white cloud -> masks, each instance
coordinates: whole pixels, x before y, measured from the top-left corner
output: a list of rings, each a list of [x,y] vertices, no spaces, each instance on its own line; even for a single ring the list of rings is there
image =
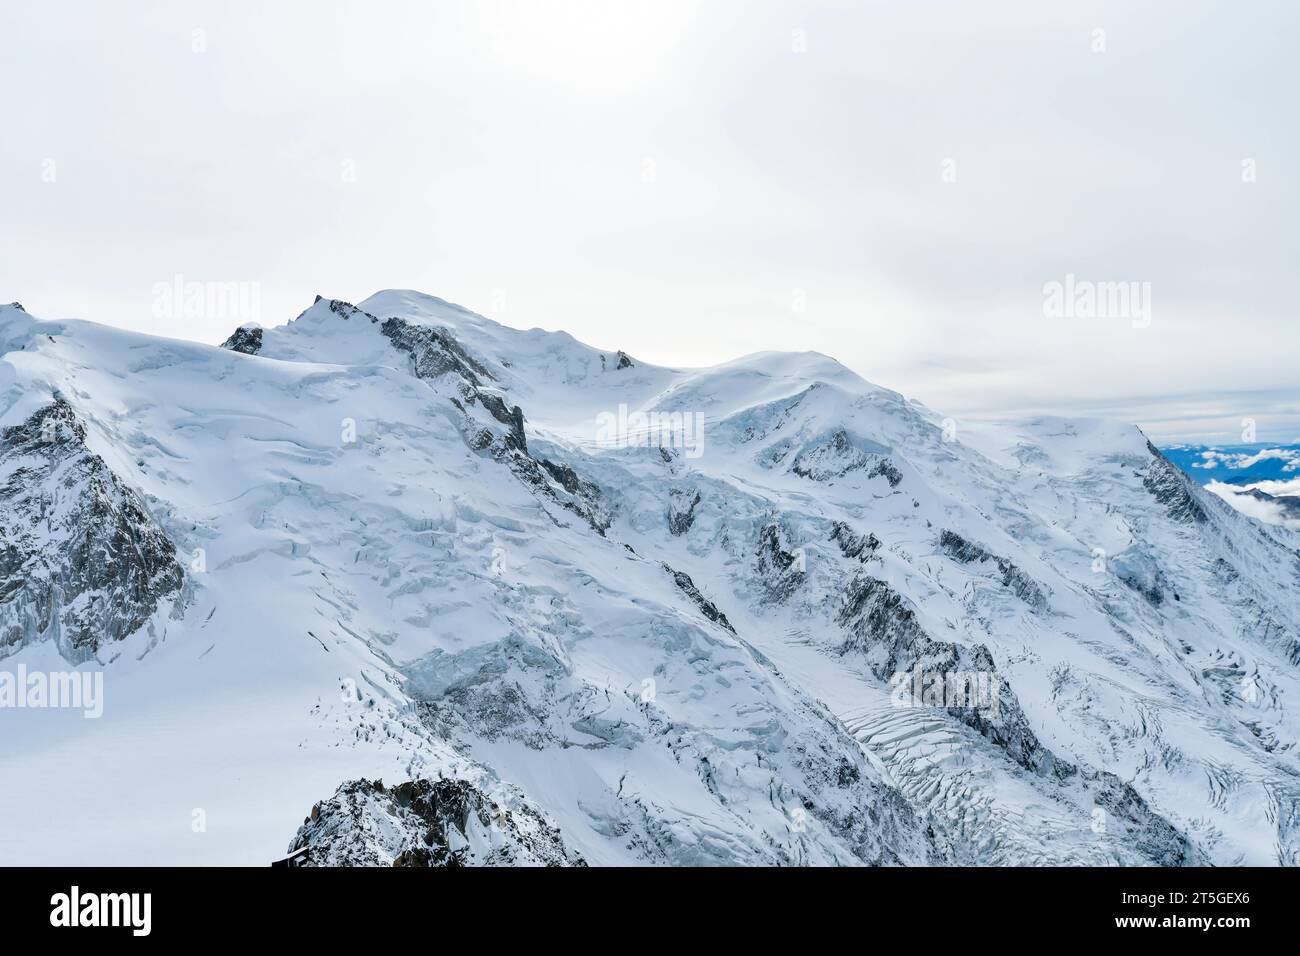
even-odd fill
[[[953,415],[1096,414],[1140,421],[1154,437],[1232,435],[1251,416],[1267,441],[1300,427],[1294,379],[1300,324],[1294,321],[1294,263],[1300,260],[1300,202],[1287,159],[1300,152],[1300,126],[1293,122],[1293,49],[1300,8],[1281,0],[1236,6],[1166,1],[1141,4],[1007,2],[997,5],[866,4],[552,0],[546,3],[92,3],[0,5],[0,34],[19,38],[0,63],[0,108],[7,142],[0,154],[0,293],[49,318],[76,315],[147,331],[218,343],[231,329],[205,320],[158,322],[149,313],[150,286],[172,275],[260,283],[266,324],[291,319],[318,293],[357,300],[383,287],[419,287],[519,327],[563,328],[594,344],[673,364],[708,364],[760,349],[812,349],[836,356],[863,375]],[[1086,280],[1151,282],[1151,322],[1045,319],[1041,288],[1069,273]],[[1105,54],[1090,49],[1099,22],[1108,32]],[[42,162],[57,160],[57,181],[41,181]],[[1245,157],[1255,160],[1256,182],[1241,181]],[[205,52],[191,50],[194,28],[206,30]]]
[[[1292,471],[1300,469],[1300,448],[1272,448],[1261,450],[1255,453],[1229,452],[1211,449],[1202,452],[1201,457],[1205,461],[1198,463],[1193,463],[1193,467],[1210,469],[1220,467],[1238,470],[1248,469],[1266,460],[1277,460],[1285,462],[1283,471]]]
[[[1255,482],[1245,487],[1256,489],[1274,496],[1300,496],[1300,478],[1283,481],[1271,480]]]
[[[1218,482],[1211,482],[1206,485],[1207,490],[1219,496],[1237,510],[1260,521],[1294,530],[1300,530],[1300,519],[1289,516],[1282,506],[1277,503],[1257,498],[1248,493],[1251,488],[1257,488],[1275,496],[1283,494],[1300,492],[1300,480],[1293,482],[1262,482],[1248,486],[1231,485]],[[1278,486],[1279,490],[1271,490],[1264,485]]]

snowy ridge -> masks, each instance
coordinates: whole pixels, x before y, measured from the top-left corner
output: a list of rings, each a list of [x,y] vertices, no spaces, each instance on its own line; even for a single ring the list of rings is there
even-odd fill
[[[290,844],[324,863],[1003,864],[1295,863],[1300,860],[1296,703],[1300,688],[1300,542],[1292,532],[1255,523],[1188,481],[1132,427],[1051,418],[998,428],[951,422],[817,354],[757,354],[713,369],[675,370],[587,347],[564,334],[510,329],[429,295],[388,290],[355,305],[322,298],[284,327],[236,330],[224,348],[146,337],[79,322],[41,323],[15,307],[0,307],[3,461],[32,458],[21,429],[65,406],[128,528],[112,540],[154,541],[145,563],[107,562],[93,589],[132,611],[74,646],[46,623],[30,587],[11,591],[0,612],[23,623],[0,665],[103,667],[106,714],[92,726],[57,712],[8,711],[0,764],[7,773],[93,781],[97,808],[129,807],[133,825],[69,845],[38,824],[0,839],[16,861],[77,861],[262,862],[281,856],[304,807],[319,806]],[[597,427],[620,411],[687,415],[702,423],[702,452],[613,441]],[[981,673],[997,690],[982,707],[898,700],[897,673]],[[63,483],[40,456],[27,466],[37,489],[3,499],[6,541],[19,542],[20,519],[62,486],[76,525],[94,495]],[[432,834],[403,795],[433,784],[457,823]],[[66,786],[46,798],[51,819],[86,813],[88,793]],[[5,793],[0,808],[10,819],[33,817],[21,794]],[[72,568],[74,547],[56,541],[51,567]],[[171,772],[148,789],[137,782],[161,759]],[[199,835],[189,823],[198,808],[211,827]]]

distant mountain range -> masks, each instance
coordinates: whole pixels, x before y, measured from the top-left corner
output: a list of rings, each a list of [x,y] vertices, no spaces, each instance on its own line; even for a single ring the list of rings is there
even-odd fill
[[[1240,445],[1172,445],[1163,449],[1164,454],[1194,480],[1245,513],[1266,522],[1300,529],[1300,444],[1274,444],[1256,443]]]
[[[1179,444],[1162,447],[1163,453],[1197,482],[1204,485],[1214,481],[1237,485],[1245,485],[1263,481],[1300,481],[1300,444],[1276,444],[1257,443],[1246,445],[1197,445]]]

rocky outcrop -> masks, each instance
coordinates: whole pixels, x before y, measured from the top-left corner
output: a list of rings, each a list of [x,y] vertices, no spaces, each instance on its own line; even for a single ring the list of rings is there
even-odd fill
[[[883,477],[893,489],[904,479],[902,473],[883,453],[883,449],[863,448],[843,429],[835,429],[826,437],[803,448],[796,456],[790,469],[796,475],[816,481],[829,481],[855,471],[865,471],[868,478]]]
[[[542,466],[555,482],[569,494],[574,496],[593,500],[600,497],[600,488],[593,483],[583,478],[569,465],[552,461],[548,459],[538,459]]]
[[[61,653],[72,662],[89,659],[102,647],[125,638],[147,624],[161,602],[180,591],[184,578],[174,547],[135,492],[118,479],[103,460],[87,448],[85,427],[65,400],[58,398],[22,423],[0,433],[0,466],[5,477],[0,490],[0,657],[24,644],[46,639],[55,641]]]
[[[1143,486],[1158,501],[1164,505],[1170,517],[1179,523],[1204,524],[1208,519],[1202,503],[1197,500],[1196,493],[1190,479],[1161,453],[1156,447],[1148,442],[1147,448],[1153,459],[1143,474]]]
[[[432,379],[453,371],[472,385],[477,387],[494,378],[483,364],[471,356],[447,330],[424,325],[417,325],[398,318],[389,318],[382,323],[381,331],[397,349],[409,356],[412,372],[419,378]]]
[[[367,319],[372,323],[378,323],[379,319],[371,313],[367,312],[348,302],[334,299],[324,300],[322,296],[316,295],[313,305],[325,301],[330,311],[347,321],[355,317]]]
[[[1048,603],[1044,591],[1032,578],[1008,559],[991,553],[984,547],[963,537],[955,532],[945,529],[940,533],[939,548],[951,558],[961,564],[987,564],[996,567],[1001,583],[1032,608],[1038,611],[1046,610]]]
[[[615,356],[615,371],[636,367],[633,361],[624,351],[618,350]],[[608,367],[608,361],[606,356],[602,354],[600,357],[603,370]]]
[[[524,454],[529,453],[524,428],[524,418],[522,410],[518,405],[510,406],[497,394],[480,390],[477,396],[484,406],[498,422],[508,427],[507,439],[508,445]]]
[[[698,490],[674,488],[669,491],[669,506],[667,516],[667,521],[670,534],[674,536],[680,536],[688,532],[693,525],[695,518],[695,509],[700,504],[701,496]]]
[[[686,573],[675,570],[666,563],[661,566],[671,575],[677,587],[689,597],[707,619],[717,624],[734,634],[735,630],[728,620],[725,614],[706,598]]]
[[[263,345],[263,329],[258,326],[245,325],[240,327],[223,343],[221,347],[227,349],[249,355],[257,355]]]
[[[765,599],[770,602],[780,603],[789,599],[804,581],[806,561],[803,550],[792,546],[789,533],[779,522],[770,522],[761,529],[756,550],[756,573],[763,587]]]
[[[831,540],[836,542],[844,556],[856,559],[860,562],[864,563],[874,556],[881,546],[881,542],[875,534],[870,532],[860,535],[854,532],[846,522],[837,521],[832,525]]]
[[[332,797],[313,806],[288,849],[298,866],[378,866],[411,867],[518,866],[585,866],[582,857],[567,848],[558,829],[533,808],[521,805],[507,810],[466,779],[415,779],[387,789],[382,781],[355,780],[342,784]]]

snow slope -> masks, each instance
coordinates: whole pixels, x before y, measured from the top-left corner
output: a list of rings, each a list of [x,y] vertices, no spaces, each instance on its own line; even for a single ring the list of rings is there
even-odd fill
[[[1049,419],[996,427],[951,423],[817,354],[757,354],[708,370],[661,369],[548,332],[513,330],[428,295],[387,290],[354,306],[322,298],[287,326],[235,331],[225,348],[147,337],[78,321],[40,322],[15,306],[0,307],[0,461],[12,491],[0,500],[8,559],[0,606],[0,670],[103,669],[104,716],[90,721],[74,710],[0,709],[0,773],[29,783],[0,794],[0,860],[19,863],[266,863],[306,844],[321,863],[445,859],[589,864],[1286,863],[1300,860],[1300,784],[1296,759],[1300,610],[1296,535],[1253,522],[1191,484],[1130,426]],[[996,698],[984,707],[898,703],[896,673],[991,676]],[[624,447],[600,427],[621,413],[677,412],[703,429],[700,447]],[[390,798],[405,780],[480,809],[457,811],[468,829],[419,845],[419,816]],[[72,642],[62,621],[83,621],[106,600],[124,609]],[[36,441],[53,409],[69,417],[56,442]]]

